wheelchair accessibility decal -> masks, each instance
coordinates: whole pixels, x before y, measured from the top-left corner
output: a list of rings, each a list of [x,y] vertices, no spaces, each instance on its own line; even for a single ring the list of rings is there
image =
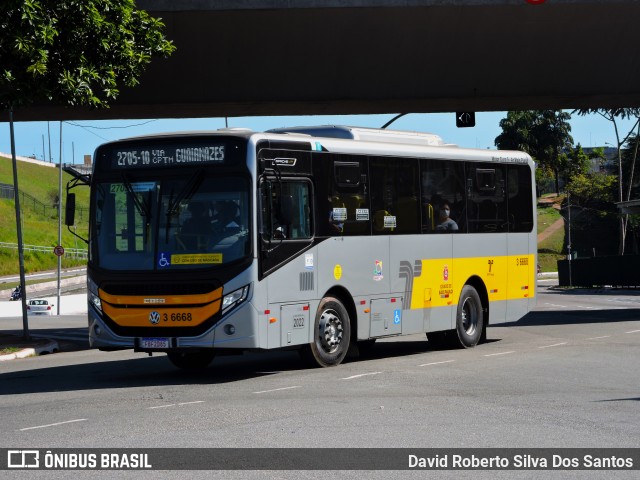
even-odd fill
[[[159,256],[158,263],[159,268],[166,268],[170,266],[171,264],[169,259],[171,255],[166,252],[160,252]]]
[[[399,325],[401,322],[401,310],[397,309],[398,310],[394,310],[394,323],[395,325]]]

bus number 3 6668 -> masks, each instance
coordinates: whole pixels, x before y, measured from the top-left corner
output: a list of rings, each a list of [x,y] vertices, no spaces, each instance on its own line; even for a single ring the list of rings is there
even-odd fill
[[[181,321],[188,321],[186,322],[192,321],[192,314],[190,313],[186,313],[182,312],[184,313],[171,313],[170,315],[166,313],[163,314],[163,321],[167,322],[168,321],[176,322]]]

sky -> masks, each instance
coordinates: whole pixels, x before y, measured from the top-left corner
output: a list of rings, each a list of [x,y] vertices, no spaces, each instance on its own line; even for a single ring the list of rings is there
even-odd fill
[[[62,162],[67,163],[83,163],[84,155],[92,155],[100,144],[118,139],[153,133],[195,130],[214,130],[225,127],[225,118],[206,118],[202,119],[163,119],[84,121],[62,121]],[[494,140],[501,132],[499,121],[506,117],[506,112],[477,112],[476,117],[476,126],[469,128],[456,128],[454,113],[409,114],[392,123],[387,129],[407,130],[439,134],[446,143],[451,143],[468,148],[495,148]],[[232,117],[227,119],[228,126],[249,128],[255,131],[262,131],[273,128],[303,125],[342,125],[379,128],[397,115],[393,113],[377,115],[307,116],[244,117],[240,118]],[[58,163],[60,159],[60,121],[44,122],[18,122],[14,124],[16,139],[16,155],[34,156],[38,159]],[[585,116],[574,114],[570,121],[574,143],[587,147],[616,145],[615,132],[612,123],[596,114]],[[0,152],[10,154],[10,131],[8,122],[0,122]],[[619,129],[626,134],[633,126],[633,122],[618,120]]]

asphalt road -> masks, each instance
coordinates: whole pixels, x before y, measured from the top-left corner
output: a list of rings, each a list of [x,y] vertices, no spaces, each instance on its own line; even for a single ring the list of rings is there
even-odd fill
[[[538,291],[538,308],[516,324],[489,328],[489,342],[469,350],[432,350],[422,335],[379,341],[368,356],[330,369],[304,369],[295,352],[272,352],[217,358],[205,373],[187,373],[175,369],[164,356],[84,350],[0,363],[1,447],[74,447],[404,447],[408,448],[465,447],[589,447],[639,447],[640,431],[640,291],[574,291],[566,294],[543,288]],[[637,478],[637,472],[474,472],[341,472],[340,478],[472,478]],[[237,472],[189,472],[197,478],[319,478],[323,472]],[[83,316],[49,318],[33,328],[45,332],[82,333]]]

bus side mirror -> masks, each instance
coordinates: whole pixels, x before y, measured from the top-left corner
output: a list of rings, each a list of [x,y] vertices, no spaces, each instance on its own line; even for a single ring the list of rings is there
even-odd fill
[[[293,221],[293,200],[291,195],[282,195],[280,199],[278,215],[278,220],[281,225],[291,225]]]
[[[75,193],[68,193],[66,198],[65,215],[65,225],[70,226],[75,225]]]

